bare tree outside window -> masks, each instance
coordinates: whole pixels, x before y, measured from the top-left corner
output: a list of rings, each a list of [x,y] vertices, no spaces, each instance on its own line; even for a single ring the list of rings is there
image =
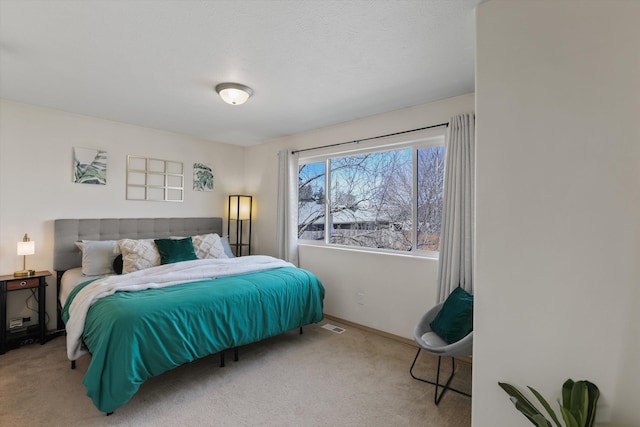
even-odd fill
[[[417,238],[417,248],[422,250],[439,251],[441,224],[444,184],[444,162],[445,150],[443,146],[438,147],[425,148],[417,150],[418,163],[417,167],[418,179],[418,183],[417,187],[418,191],[417,210],[418,223]]]
[[[325,162],[299,165],[298,182],[299,187],[298,206],[298,238],[306,240],[324,240],[325,218]]]
[[[438,146],[427,148],[407,148],[349,156],[333,157],[327,161],[304,164],[299,167],[299,238],[306,240],[327,240],[332,244],[407,251],[416,249],[438,251],[441,216],[444,170],[444,147]],[[329,192],[325,188],[327,164],[329,168]],[[413,185],[417,185],[417,200],[413,199]],[[417,228],[413,225],[414,211],[417,219]],[[327,204],[329,215],[326,219]],[[414,168],[414,155],[417,161]]]
[[[410,148],[355,156],[331,158],[331,195],[332,209],[330,242],[337,244],[407,251],[411,249],[411,185],[405,186],[400,185],[403,176],[411,176],[412,164]]]

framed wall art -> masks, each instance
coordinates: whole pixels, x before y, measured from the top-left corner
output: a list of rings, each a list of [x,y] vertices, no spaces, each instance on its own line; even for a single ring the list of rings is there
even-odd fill
[[[73,182],[76,183],[106,185],[107,175],[107,152],[103,150],[87,148],[73,147]]]
[[[184,194],[184,182],[183,163],[181,162],[136,156],[129,155],[127,158],[127,172],[126,195],[127,200],[167,201],[182,202]]]
[[[214,187],[214,181],[213,172],[211,166],[203,163],[193,163],[193,191],[213,191]]]

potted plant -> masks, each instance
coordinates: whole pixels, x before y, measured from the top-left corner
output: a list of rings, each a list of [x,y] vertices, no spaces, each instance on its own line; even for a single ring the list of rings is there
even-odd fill
[[[599,395],[599,388],[594,384],[585,380],[575,381],[568,379],[562,386],[562,401],[558,400],[561,415],[566,427],[592,427],[594,423]],[[537,427],[553,427],[550,421],[515,387],[509,384],[498,382],[499,386],[507,393],[517,409]],[[557,427],[562,427],[558,417],[549,404],[539,392],[532,387],[528,387],[532,394],[538,399]]]

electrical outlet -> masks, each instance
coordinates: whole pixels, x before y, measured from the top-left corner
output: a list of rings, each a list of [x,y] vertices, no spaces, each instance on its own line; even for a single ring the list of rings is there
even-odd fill
[[[10,329],[19,328],[23,326],[23,319],[21,318],[13,318],[15,319],[10,319],[10,323],[9,327]]]

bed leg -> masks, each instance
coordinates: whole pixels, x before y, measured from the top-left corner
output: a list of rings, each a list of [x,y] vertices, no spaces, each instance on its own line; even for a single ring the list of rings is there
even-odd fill
[[[225,367],[224,352],[225,351],[221,351],[220,354],[220,368]]]
[[[239,354],[238,347],[234,347],[234,361],[236,361],[236,363],[239,359]]]
[[[107,411],[106,416],[109,416],[113,414],[113,410],[112,412],[108,412]]]
[[[76,362],[77,361],[73,360],[71,362],[71,368],[73,371],[76,367]]]
[[[299,329],[299,334],[302,335],[303,333],[303,329],[302,325]]]

